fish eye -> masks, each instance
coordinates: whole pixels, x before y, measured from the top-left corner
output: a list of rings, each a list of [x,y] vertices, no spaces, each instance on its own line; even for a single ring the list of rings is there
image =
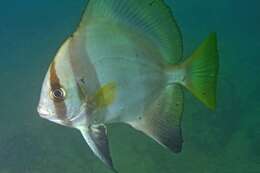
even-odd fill
[[[58,102],[63,101],[65,100],[66,94],[65,90],[62,88],[58,88],[51,90],[51,94],[50,92],[51,97],[53,100]]]

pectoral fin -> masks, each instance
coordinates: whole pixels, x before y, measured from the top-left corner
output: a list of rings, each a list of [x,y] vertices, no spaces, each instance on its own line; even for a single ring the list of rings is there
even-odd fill
[[[95,103],[97,107],[97,108],[101,108],[111,105],[114,101],[116,97],[116,90],[117,92],[116,84],[115,82],[111,82],[101,87],[96,93],[93,99],[93,100]]]
[[[99,125],[101,126],[92,126],[88,128],[84,128],[80,129],[81,132],[84,138],[88,144],[89,146],[98,158],[102,160],[105,164],[115,172],[117,172],[114,168],[112,160],[110,153],[106,127],[103,125]]]
[[[78,81],[78,87],[81,93],[85,98],[84,98],[87,103],[93,105],[97,108],[104,108],[110,105],[115,101],[117,94],[117,87],[115,82],[110,82],[100,87],[94,94],[88,93],[88,92],[85,85],[86,85],[84,79],[82,79]]]

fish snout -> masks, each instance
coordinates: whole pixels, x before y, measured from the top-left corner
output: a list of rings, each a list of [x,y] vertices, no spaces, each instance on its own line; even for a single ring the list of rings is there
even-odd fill
[[[45,108],[40,105],[37,107],[37,111],[40,116],[40,117],[45,118],[49,117],[50,116],[50,112],[45,109]]]

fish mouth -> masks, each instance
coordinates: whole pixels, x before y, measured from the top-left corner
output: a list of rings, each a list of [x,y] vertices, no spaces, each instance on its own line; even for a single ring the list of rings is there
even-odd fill
[[[38,106],[37,109],[37,111],[40,116],[40,117],[44,118],[48,118],[50,115],[51,114],[40,106]]]

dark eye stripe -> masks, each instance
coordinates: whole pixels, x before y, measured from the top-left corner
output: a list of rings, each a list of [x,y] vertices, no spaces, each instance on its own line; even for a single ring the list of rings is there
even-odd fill
[[[66,105],[64,101],[60,101],[60,102],[53,101],[55,107],[56,115],[57,115],[59,119],[63,120],[67,125],[71,124],[71,123],[67,117],[66,114],[67,116],[67,109]],[[55,61],[51,64],[50,71],[50,79],[51,91],[55,91],[54,90],[62,88],[61,84],[56,72],[56,68]]]
[[[56,70],[56,66],[54,61],[51,65],[50,72],[50,79],[51,89],[53,90],[61,88],[60,81],[57,75]]]

